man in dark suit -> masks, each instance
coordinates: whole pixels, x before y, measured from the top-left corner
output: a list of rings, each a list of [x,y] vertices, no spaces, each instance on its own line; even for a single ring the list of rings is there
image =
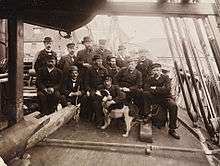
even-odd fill
[[[92,40],[89,36],[85,36],[83,39],[82,43],[85,47],[85,49],[78,51],[76,61],[77,65],[79,70],[80,76],[81,77],[83,82],[85,82],[88,76],[88,73],[89,69],[92,65],[92,59],[95,54],[95,52],[93,46]]]
[[[67,49],[69,53],[66,55],[62,57],[61,58],[57,66],[57,67],[63,71],[64,77],[67,77],[69,72],[69,67],[75,65],[76,65],[75,49],[75,44],[73,43],[68,43],[67,45]]]
[[[66,105],[71,104],[76,105],[80,103],[80,99],[81,97],[84,93],[84,88],[81,79],[79,77],[78,67],[76,66],[69,66],[68,75],[63,82],[61,93],[62,95],[61,99],[61,103],[63,107],[68,106]]]
[[[117,66],[121,67],[119,68],[126,67],[127,67],[127,58],[129,57],[128,54],[126,47],[123,45],[119,45],[118,50],[118,52],[116,60]]]
[[[37,61],[33,60],[36,62],[33,62],[35,71],[36,71],[36,73],[44,66],[46,66],[47,57],[51,55],[55,57],[56,59],[56,64],[57,62],[57,56],[56,51],[55,53],[52,49],[52,38],[50,37],[45,37],[43,41],[45,47],[46,48],[42,50],[38,53],[37,54],[35,58],[36,60]]]
[[[138,63],[136,69],[140,71],[142,73],[142,77],[143,79],[147,77],[149,77],[149,76],[151,73],[151,66],[153,62],[153,61],[147,58],[147,53],[150,54],[145,50],[139,50],[139,58]]]
[[[37,73],[37,94],[40,101],[41,111],[42,114],[46,114],[47,115],[55,111],[56,108],[58,104],[60,97],[60,89],[63,77],[62,71],[59,69],[55,67],[56,61],[56,57],[55,57],[52,55],[48,55],[47,58],[46,62],[46,66],[43,66]]]
[[[108,71],[109,75],[113,78],[114,78],[117,73],[119,72],[120,68],[117,66],[116,61],[116,57],[110,56],[108,56],[107,59],[107,63],[106,68]],[[114,79],[112,80],[114,84],[114,81],[115,83]]]
[[[109,75],[108,74],[105,78],[104,83],[104,85],[102,89],[100,89],[102,90],[100,91],[105,90],[109,91],[111,98],[107,98],[107,100],[111,100],[112,102],[112,104],[106,107],[109,107],[107,108],[109,112],[114,109],[119,109],[123,108],[123,107],[125,100],[126,94],[121,91],[119,86],[117,85],[112,84],[112,77]]]
[[[91,116],[90,115],[94,112],[96,116],[96,124],[97,128],[100,128],[103,124],[103,119],[104,115],[102,109],[103,111],[103,108],[101,104],[102,98],[96,94],[97,90],[98,90],[102,87],[103,87],[104,80],[106,76],[108,73],[106,69],[106,68],[103,67],[102,63],[102,59],[100,55],[99,54],[95,54],[92,60],[93,62],[93,64],[88,73],[88,78],[86,82],[87,87],[85,88],[87,91],[87,95],[82,98],[82,102],[81,106],[85,113],[83,114],[88,114],[90,119]],[[87,106],[89,105],[90,107],[88,108]],[[84,108],[87,107],[87,109]]]
[[[171,83],[170,78],[166,75],[162,74],[161,64],[155,63],[151,65],[152,71],[152,75],[149,77],[145,78],[143,87],[143,90],[145,105],[147,109],[146,111],[150,110],[150,105],[155,104],[157,104],[166,109],[168,109],[169,113],[169,128],[170,128],[168,133],[172,136],[177,139],[180,139],[180,136],[176,133],[175,129],[177,128],[176,121],[177,123],[177,114],[178,108],[173,98],[172,99],[171,88]]]
[[[128,67],[124,68],[121,69],[115,77],[115,84],[119,85],[121,88],[126,94],[127,101],[128,103],[132,103],[134,102],[139,109],[140,112],[143,108],[142,95],[141,91],[142,85],[142,76],[141,72],[136,69],[137,63],[137,59],[135,58],[131,58],[129,59],[128,60]]]
[[[94,51],[101,56],[103,61],[103,66],[106,67],[107,65],[107,57],[112,55],[112,52],[110,50],[106,49],[106,40],[104,39],[100,39],[99,42],[99,48],[96,50]]]

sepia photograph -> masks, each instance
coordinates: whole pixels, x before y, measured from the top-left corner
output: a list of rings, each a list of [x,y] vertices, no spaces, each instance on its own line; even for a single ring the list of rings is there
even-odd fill
[[[0,0],[0,166],[220,166],[220,0],[21,0]]]

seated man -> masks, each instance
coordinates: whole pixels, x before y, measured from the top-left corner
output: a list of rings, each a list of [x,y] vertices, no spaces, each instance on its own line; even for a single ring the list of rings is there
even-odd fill
[[[176,121],[177,123],[177,114],[178,108],[171,94],[171,83],[170,78],[166,75],[162,74],[162,71],[161,66],[159,63],[155,63],[151,65],[152,71],[152,75],[144,80],[143,83],[143,89],[145,105],[148,109],[144,109],[146,111],[150,110],[150,106],[153,104],[157,104],[164,108],[169,110],[169,128],[170,128],[168,133],[172,136],[177,139],[180,139],[180,136],[176,133],[175,129],[177,128]]]
[[[80,101],[79,100],[83,93],[82,89],[83,89],[82,81],[81,80],[78,76],[79,76],[78,67],[76,66],[70,66],[69,68],[69,72],[67,78],[64,80],[61,93],[62,95],[61,100],[61,104],[63,108],[69,104],[77,105]]]
[[[117,85],[113,85],[112,82],[112,77],[108,75],[108,76],[105,77],[103,89],[102,87],[101,91],[106,90],[110,93],[111,98],[107,98],[107,100],[111,100],[111,101],[110,105],[107,105],[107,109],[109,112],[114,109],[119,109],[123,108],[123,103],[125,99],[125,94],[121,91],[119,86]]]
[[[56,61],[56,57],[52,55],[48,55],[47,58],[46,62],[46,66],[43,66],[39,71],[37,74],[37,94],[39,98],[40,101],[41,113],[47,115],[55,111],[56,108],[58,104],[60,97],[60,88],[62,83],[63,75],[61,70],[55,67]]]
[[[137,63],[137,59],[131,58],[129,59],[128,60],[128,67],[124,68],[121,69],[115,77],[115,84],[119,85],[122,91],[126,93],[127,103],[128,104],[133,103],[138,107],[139,111],[143,109],[143,105],[142,94],[141,87],[142,89],[142,76],[141,72],[136,69]],[[135,115],[137,115],[137,110],[134,111]]]
[[[113,79],[115,75],[119,72],[120,68],[117,66],[116,61],[116,57],[112,56],[108,56],[107,59],[107,63],[106,68],[108,71],[109,74]],[[113,82],[114,84],[114,79]]]
[[[102,98],[96,94],[96,91],[100,89],[103,85],[104,79],[108,73],[106,69],[106,68],[103,67],[102,63],[102,59],[100,55],[99,54],[95,54],[92,59],[93,63],[88,73],[88,77],[86,80],[86,96],[83,96],[81,104],[81,117],[84,116],[87,118],[91,119],[93,113],[95,113],[96,120],[96,124],[97,128],[100,128],[103,124],[103,117],[104,117],[102,104],[100,104],[102,100]]]

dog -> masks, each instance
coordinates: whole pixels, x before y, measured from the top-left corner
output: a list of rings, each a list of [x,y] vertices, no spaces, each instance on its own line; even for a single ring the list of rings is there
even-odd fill
[[[131,123],[134,118],[130,116],[129,115],[129,107],[123,104],[122,108],[118,108],[111,110],[110,114],[107,109],[110,105],[114,104],[116,103],[112,100],[112,96],[111,96],[109,91],[105,89],[105,90],[98,91],[97,90],[96,95],[102,96],[103,98],[102,100],[103,110],[105,117],[104,122],[106,123],[100,128],[104,130],[105,129],[110,125],[112,118],[119,118],[124,117],[125,122],[126,126],[126,133],[121,136],[125,137],[128,137],[129,135],[130,130],[132,126],[131,127]]]

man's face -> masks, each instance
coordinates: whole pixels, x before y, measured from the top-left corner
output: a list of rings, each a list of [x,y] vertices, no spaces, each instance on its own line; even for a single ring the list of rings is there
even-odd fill
[[[79,75],[78,71],[70,71],[71,78],[73,79],[77,79],[78,75]]]
[[[47,61],[47,66],[48,68],[52,68],[55,67],[56,63],[56,60],[55,59],[51,59]]]
[[[51,50],[52,46],[52,42],[44,42],[45,49],[47,50]]]
[[[67,48],[67,49],[69,53],[69,54],[73,56],[75,51],[75,48],[74,47],[71,47]]]
[[[137,62],[135,61],[131,61],[130,63],[129,61],[128,67],[130,71],[136,70],[135,69],[137,65]]]
[[[159,77],[161,75],[162,71],[161,67],[154,67],[156,68],[152,69],[152,75],[156,76],[154,77]]]
[[[92,42],[88,41],[86,42],[84,42],[84,46],[88,49],[91,49],[92,47]]]
[[[104,83],[106,87],[110,87],[112,85],[112,81],[108,79],[109,80],[105,80]]]
[[[111,58],[109,63],[111,67],[116,67],[116,59],[115,58]]]
[[[96,59],[95,62],[94,62],[97,67],[101,67],[102,65],[102,59]]]

